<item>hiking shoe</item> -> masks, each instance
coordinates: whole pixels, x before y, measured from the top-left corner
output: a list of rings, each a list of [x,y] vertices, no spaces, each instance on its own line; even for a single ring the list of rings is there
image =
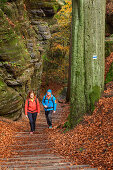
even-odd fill
[[[30,132],[30,134],[33,134],[33,132]]]
[[[51,127],[53,126],[49,126],[49,129],[53,128]]]

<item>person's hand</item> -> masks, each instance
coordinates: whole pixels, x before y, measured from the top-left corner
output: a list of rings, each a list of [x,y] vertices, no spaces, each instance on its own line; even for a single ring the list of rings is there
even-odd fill
[[[40,114],[41,113],[37,113],[39,117]]]
[[[54,114],[56,111],[53,111]]]
[[[47,108],[46,104],[44,107]]]
[[[28,115],[26,115],[26,118],[28,118]]]

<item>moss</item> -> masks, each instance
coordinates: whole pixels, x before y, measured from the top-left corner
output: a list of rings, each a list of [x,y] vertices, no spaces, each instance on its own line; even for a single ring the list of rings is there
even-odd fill
[[[16,91],[12,88],[7,87],[7,85],[3,82],[1,78],[0,79],[0,83],[2,86],[2,88],[0,88],[0,93],[1,95],[0,104],[1,102],[0,107],[0,116],[7,116],[9,118],[13,118],[14,114],[15,114],[16,117],[20,116],[21,112],[22,104],[23,100],[22,99]]]
[[[24,5],[23,0],[15,0],[11,1],[9,2],[11,3],[6,3],[0,10],[0,26],[1,24],[0,31],[1,36],[0,45],[0,55],[1,53],[0,59],[1,63],[0,64],[0,72],[0,92],[1,98],[0,103],[0,115],[2,116],[6,116],[9,118],[13,119],[17,119],[21,115],[21,111],[23,102],[26,97],[26,86],[29,81],[29,88],[30,90],[32,81],[31,77],[34,72],[35,67],[36,66],[31,63],[30,64],[31,57],[30,57],[28,44],[31,43],[33,44],[33,52],[36,58],[40,57],[38,49],[38,46],[36,46],[36,42],[35,33],[33,29],[30,25],[30,22],[28,18],[28,13],[23,9]],[[20,82],[13,86],[13,83],[8,86],[7,79],[13,82],[19,81]],[[34,79],[38,80],[40,76],[38,73],[34,74]],[[37,85],[39,87],[38,83],[34,82],[35,89],[37,89]]]
[[[69,120],[70,124],[70,127],[71,129],[78,125],[79,124],[83,121],[83,119],[82,114],[81,116],[77,116],[71,117],[70,122]]]
[[[105,57],[108,57],[111,53],[112,51],[113,53],[113,40],[106,40],[105,43]]]
[[[37,5],[40,9],[41,7],[45,8],[43,7],[48,8],[53,8],[54,9],[54,13],[58,13],[57,12],[61,7],[61,5],[55,0],[49,0],[51,1],[45,0],[47,1],[43,0],[41,2],[38,0],[29,0],[31,1],[26,0],[26,4],[29,4],[30,2],[30,10],[31,8],[35,9]]]
[[[71,125],[69,121],[66,121],[63,126],[63,128],[66,128],[67,130],[71,129]]]
[[[2,10],[0,8],[0,17],[2,18],[4,14]]]
[[[7,16],[10,17],[12,16],[11,6],[7,5],[5,5],[2,9]]]
[[[18,38],[14,38],[16,39],[8,40],[8,42],[3,43],[3,48],[2,46],[1,52],[3,57],[2,57],[3,59],[7,58],[7,61],[14,61],[14,60],[16,61],[21,60],[21,64],[25,64],[25,60],[31,59],[30,58],[29,54],[27,50],[28,49],[26,49],[24,44],[22,40]],[[7,57],[4,56],[7,54]],[[9,57],[10,55],[10,59]]]
[[[0,11],[0,15],[4,14],[3,15],[2,20],[0,22],[1,22],[1,26],[0,30],[2,33],[2,38],[0,42],[1,49],[0,50],[1,55],[1,59],[5,61],[13,61],[17,62],[19,61],[21,65],[25,65],[26,61],[30,60],[30,56],[27,50],[23,39],[22,36],[20,36],[16,34],[18,32],[15,32],[14,28],[11,27],[6,18],[6,17],[3,12]]]
[[[13,114],[4,115],[4,118],[11,119],[15,121],[16,121],[21,117],[21,113],[19,116],[17,113],[11,113]]]
[[[0,81],[0,87],[1,89],[4,85],[4,83],[1,79]]]
[[[89,95],[90,101],[90,108],[91,112],[93,112],[95,108],[95,102],[97,102],[98,101],[100,97],[100,91],[101,93],[100,88],[100,87],[96,85],[96,86],[93,87],[92,91]]]
[[[7,0],[1,0],[0,3],[0,7],[3,8],[4,8],[4,7],[6,4]]]
[[[112,63],[108,73],[107,74],[105,82],[105,84],[111,81],[113,81],[113,63]]]
[[[63,127],[67,129],[64,130],[67,131],[73,128],[79,124],[83,121],[83,118],[81,114],[81,116],[77,116],[77,113],[75,117],[75,114],[74,116],[71,114],[69,114],[69,115],[66,122],[64,123]]]

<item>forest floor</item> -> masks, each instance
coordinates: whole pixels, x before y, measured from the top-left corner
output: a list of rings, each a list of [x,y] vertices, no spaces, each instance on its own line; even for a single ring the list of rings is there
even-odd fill
[[[67,131],[66,130],[63,125],[67,120],[67,116],[68,118],[70,107],[69,109],[69,104],[62,103],[61,106],[63,108],[62,115],[62,119],[58,122],[59,123],[54,125],[54,128],[52,132],[48,131],[49,137],[54,143],[54,151],[55,153],[59,153],[64,156],[70,160],[75,164],[88,164],[103,170],[109,170],[113,169],[113,82],[111,82],[107,85],[108,87],[104,92],[103,96],[99,101],[92,115],[85,115],[84,118],[83,122],[77,125],[74,129]]]
[[[113,167],[113,82],[111,82],[107,84],[104,92],[98,103],[97,102],[96,107],[92,115],[87,115],[87,113],[84,117],[84,121],[82,122],[73,129],[69,131],[66,131],[66,130],[63,126],[66,121],[70,111],[69,104],[64,101],[59,105],[62,107],[62,117],[59,122],[53,124],[53,128],[51,131],[47,129],[48,139],[52,141],[53,145],[53,150],[52,152],[61,154],[62,155],[67,159],[68,159],[75,164],[88,164],[103,170],[111,170]],[[1,146],[0,154],[1,156],[6,158],[11,157],[12,153],[14,154],[10,148],[9,145],[13,144],[14,140],[13,136],[14,136],[15,132],[24,131],[29,128],[29,123],[27,119],[23,116],[24,124],[21,120],[13,122],[13,121],[0,117],[0,148]],[[55,96],[58,97],[59,93],[60,92],[62,88],[62,84],[51,83],[50,85],[45,88],[49,88],[53,90]],[[105,76],[108,71],[110,66],[113,61],[113,52],[106,60],[105,72]],[[42,84],[42,89],[40,99],[42,99],[42,97],[45,93],[44,84]],[[41,106],[41,112],[43,109],[42,104]]]

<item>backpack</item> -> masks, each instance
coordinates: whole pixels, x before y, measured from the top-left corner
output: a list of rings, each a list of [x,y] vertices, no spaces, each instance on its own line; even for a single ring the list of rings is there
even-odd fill
[[[50,108],[54,108],[53,96],[52,95],[51,100],[53,104],[53,107]],[[45,103],[46,98],[48,100],[46,97],[45,95],[44,102]]]

